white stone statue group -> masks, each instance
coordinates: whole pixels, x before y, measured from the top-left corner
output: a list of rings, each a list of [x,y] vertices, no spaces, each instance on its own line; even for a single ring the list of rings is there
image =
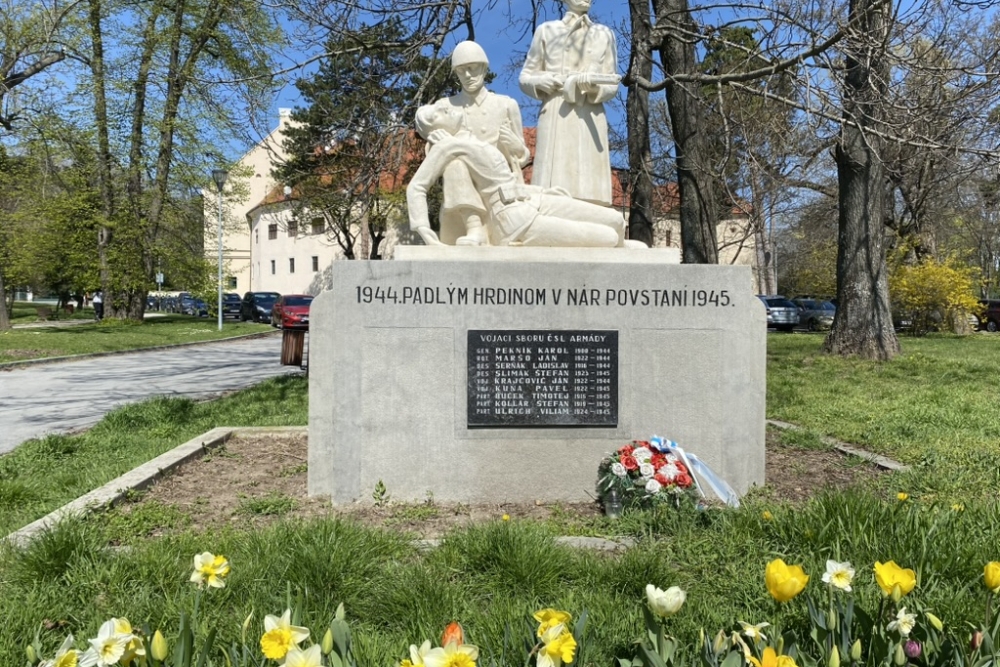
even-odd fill
[[[620,79],[616,71],[616,45],[612,30],[589,19],[590,0],[565,0],[568,10],[562,20],[545,22],[536,31],[519,79],[522,92],[541,101],[531,185],[524,184],[521,168],[531,159],[524,141],[520,109],[513,99],[485,89],[488,56],[476,42],[462,42],[452,51],[451,66],[461,85],[461,93],[417,109],[416,129],[428,142],[427,155],[406,189],[410,227],[429,245],[483,246],[496,245],[587,247],[646,246],[624,239],[625,220],[611,205],[612,192],[607,123],[603,103],[616,95]],[[431,229],[427,203],[427,190],[442,176],[444,199],[440,217],[440,237]]]

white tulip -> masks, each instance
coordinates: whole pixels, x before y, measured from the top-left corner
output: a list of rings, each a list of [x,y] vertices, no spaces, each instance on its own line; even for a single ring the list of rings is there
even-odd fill
[[[664,618],[670,617],[678,612],[686,600],[686,593],[680,588],[676,586],[671,587],[664,591],[648,583],[646,587],[647,600],[650,610],[657,616]]]

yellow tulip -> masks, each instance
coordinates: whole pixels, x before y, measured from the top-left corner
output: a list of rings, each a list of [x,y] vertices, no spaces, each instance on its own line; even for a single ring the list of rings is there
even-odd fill
[[[752,656],[748,657],[749,661],[756,667],[798,667],[791,656],[779,655],[772,646],[764,649],[761,661]]]
[[[887,563],[875,562],[874,569],[876,581],[886,596],[893,596],[900,597],[912,591],[916,582],[915,574],[912,569],[902,568],[893,561],[888,561]]]
[[[788,565],[781,559],[776,559],[767,564],[765,572],[765,581],[767,589],[774,599],[780,602],[787,602],[800,593],[805,587],[809,578],[799,565]]]
[[[1000,562],[993,561],[986,564],[984,568],[984,580],[987,588],[988,588],[995,594],[1000,592]]]

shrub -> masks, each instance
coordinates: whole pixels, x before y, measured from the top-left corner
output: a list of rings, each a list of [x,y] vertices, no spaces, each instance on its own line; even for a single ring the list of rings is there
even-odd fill
[[[962,264],[951,257],[943,263],[929,258],[916,265],[900,265],[891,272],[889,283],[895,313],[911,319],[913,332],[918,334],[936,330],[944,330],[964,333],[968,331],[968,317],[979,310],[978,301],[973,292],[975,269]]]

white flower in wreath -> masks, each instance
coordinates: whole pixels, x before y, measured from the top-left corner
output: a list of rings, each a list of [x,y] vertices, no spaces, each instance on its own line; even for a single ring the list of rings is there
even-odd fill
[[[650,495],[654,495],[660,492],[662,487],[660,483],[655,479],[649,479],[646,483],[645,487],[645,491]]]
[[[652,451],[648,448],[643,446],[635,448],[632,454],[635,459],[640,463],[649,462],[653,455]]]
[[[665,457],[666,462],[669,463],[677,463],[679,459],[678,458],[678,457],[673,454],[667,454]]]
[[[640,475],[645,478],[651,478],[655,473],[655,467],[649,462],[640,464],[639,469]]]
[[[620,477],[625,477],[627,474],[627,470],[623,464],[619,462],[614,462],[611,467],[611,471],[615,476]]]
[[[660,468],[659,473],[664,476],[667,480],[673,481],[675,477],[679,474],[680,470],[674,463],[668,463]]]

